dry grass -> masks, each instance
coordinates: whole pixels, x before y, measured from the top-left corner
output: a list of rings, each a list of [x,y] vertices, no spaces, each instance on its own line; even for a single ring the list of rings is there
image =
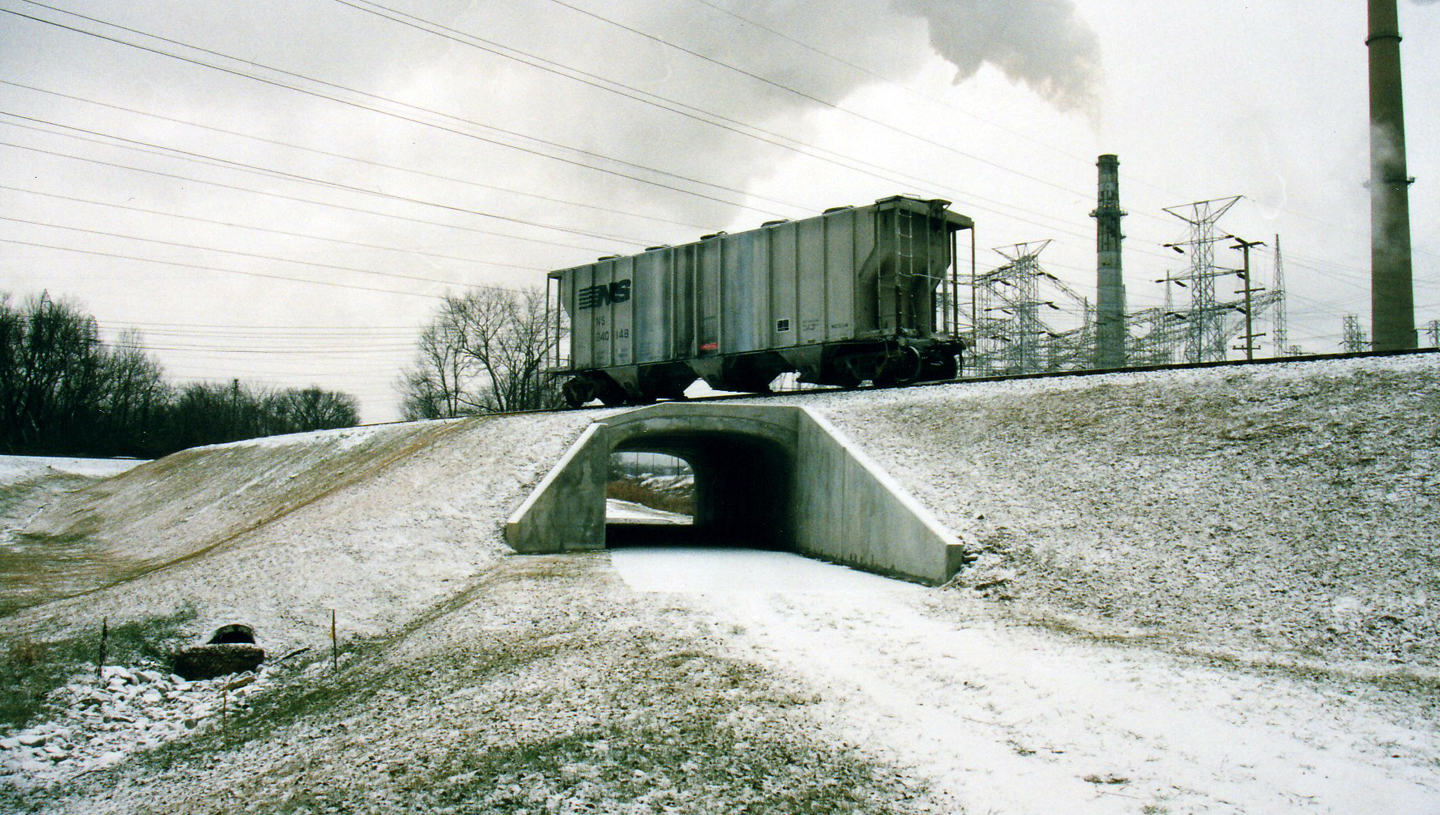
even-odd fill
[[[694,499],[693,488],[688,486],[670,490],[662,490],[640,481],[629,479],[617,479],[607,482],[607,497],[631,502],[659,510],[689,515],[694,515]]]

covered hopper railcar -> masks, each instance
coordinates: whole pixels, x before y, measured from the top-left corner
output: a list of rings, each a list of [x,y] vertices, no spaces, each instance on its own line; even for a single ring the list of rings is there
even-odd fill
[[[679,397],[698,377],[717,390],[764,392],[779,373],[797,372],[803,382],[843,386],[869,381],[881,385],[954,378],[963,348],[958,328],[958,231],[972,231],[969,278],[973,273],[973,221],[948,209],[948,201],[896,196],[863,207],[841,207],[800,221],[772,221],[757,229],[734,234],[718,233],[686,245],[655,247],[634,256],[614,257],[549,273],[553,331],[560,332],[568,322],[568,359],[561,351],[552,370],[569,379],[562,385],[567,401],[575,407],[597,398],[606,404],[634,404]]]

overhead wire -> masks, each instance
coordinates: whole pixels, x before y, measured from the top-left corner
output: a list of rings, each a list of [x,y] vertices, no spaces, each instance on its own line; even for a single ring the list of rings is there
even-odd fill
[[[139,140],[0,110],[0,115],[112,140],[146,153],[162,155],[245,171],[299,183],[311,184],[384,199],[440,209],[581,236],[640,246],[647,245],[650,241],[548,224],[437,202],[342,183],[202,154]]]
[[[481,142],[507,148],[680,193],[774,216],[784,217],[783,213],[733,201],[595,165],[490,138],[474,133],[337,96],[179,54],[6,8],[0,8],[1,12],[65,30],[281,88],[443,131]],[[108,27],[222,58],[254,68],[259,68],[396,106],[588,157],[649,172],[689,183],[803,210],[803,206],[768,198],[741,190],[681,175],[505,129],[326,81],[225,54],[30,0],[19,1]]]
[[[708,231],[714,227],[559,198],[454,176],[449,176],[295,144],[145,111],[1,79],[0,84],[158,120],[237,137],[256,142],[349,161],[366,165],[528,198],[580,208]]]
[[[453,286],[462,284],[456,281],[391,272],[386,272],[312,261],[297,260],[258,253],[253,253],[137,236],[120,233],[43,222],[0,215],[0,221],[4,221],[42,227],[129,240],[178,248],[190,249],[249,258],[296,264],[320,269],[365,274],[389,278]],[[516,288],[493,285],[475,285],[474,288],[488,289],[516,293],[522,291]]]
[[[208,224],[350,246],[394,252],[436,259],[538,272],[547,270],[539,267],[439,254],[415,249],[374,244],[230,222],[115,203],[58,194],[0,184],[0,190],[5,190],[89,205],[118,209]]]
[[[434,221],[335,203],[251,188],[211,180],[137,167],[9,142],[0,141],[0,147],[7,147],[155,176],[162,177],[301,203],[366,214],[373,216],[522,241],[582,250],[587,252],[604,251],[591,247],[505,233],[457,224]],[[82,138],[63,134],[53,134],[76,138]],[[21,126],[10,123],[0,122],[12,126]]]
[[[93,250],[6,238],[0,238],[0,243],[41,248],[59,251],[162,265],[291,282],[389,294],[394,294],[440,300],[446,299],[444,295],[425,294],[420,292],[378,288],[360,285],[242,270],[230,269],[199,264],[171,261]]]
[[[455,42],[611,93],[804,156],[893,183],[920,184],[924,188],[941,190],[960,201],[973,200],[1017,211],[1035,217],[1064,222],[1054,216],[962,191],[854,156],[829,149],[709,110],[654,93],[581,69],[551,60],[367,0],[333,0],[340,4],[421,31]],[[1034,221],[1027,221],[1043,228],[1054,228]],[[1027,219],[998,212],[1022,221]],[[1065,234],[1082,235],[1061,229]]]

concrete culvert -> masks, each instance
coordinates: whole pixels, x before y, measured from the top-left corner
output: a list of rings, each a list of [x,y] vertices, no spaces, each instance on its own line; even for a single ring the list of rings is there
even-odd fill
[[[256,641],[253,630],[249,625],[235,623],[224,625],[217,629],[208,644],[218,644],[241,643],[255,644]]]
[[[202,680],[254,670],[264,661],[265,653],[263,648],[256,643],[253,628],[247,625],[235,623],[222,626],[216,630],[208,642],[181,648],[172,654],[172,668],[176,674],[188,680]]]

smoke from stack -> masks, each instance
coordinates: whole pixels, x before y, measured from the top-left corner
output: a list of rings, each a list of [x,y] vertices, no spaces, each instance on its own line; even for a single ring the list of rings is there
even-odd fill
[[[617,0],[604,6],[604,15],[761,76],[774,78],[811,96],[841,104],[860,89],[882,82],[876,75],[906,83],[938,55],[954,66],[954,82],[965,82],[989,64],[1058,109],[1092,115],[1100,92],[1099,38],[1078,15],[1071,0],[1012,0],[1003,4],[975,0],[851,0],[839,5],[788,0],[765,3],[721,0],[679,6],[648,0]],[[558,82],[542,73],[508,67],[494,74],[474,74],[468,98],[478,120],[507,122],[516,129],[692,177],[714,177],[715,167],[725,167],[725,185],[744,189],[774,172],[779,154],[724,130],[657,113],[575,83]],[[466,31],[506,31],[505,40],[555,43],[543,55],[568,63],[606,65],[605,76],[664,96],[694,104],[806,141],[815,135],[817,103],[556,6],[538,15],[530,5],[483,0],[458,13],[454,25]],[[551,169],[554,186],[625,208],[643,209],[656,191],[604,176],[577,175],[571,167],[558,166]],[[670,197],[666,201],[676,217],[723,224],[733,211],[708,201]],[[815,46],[875,74],[844,66],[764,30],[759,25]],[[532,185],[537,171],[526,169]]]
[[[1083,112],[1096,117],[1101,70],[1098,36],[1080,19],[1070,0],[1017,0],[998,4],[989,0],[892,0],[892,5],[900,11],[921,16],[928,20],[933,48],[956,67],[956,84],[971,78],[985,62],[993,65],[1011,80],[1021,82],[1061,110]]]

